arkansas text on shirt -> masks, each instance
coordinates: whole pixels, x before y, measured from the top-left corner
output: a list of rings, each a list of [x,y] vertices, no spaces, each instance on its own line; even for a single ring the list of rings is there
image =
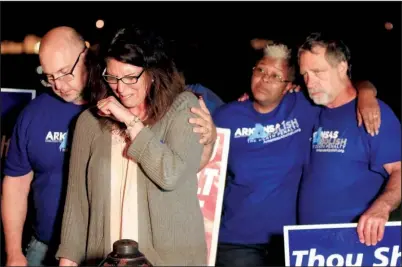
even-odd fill
[[[302,171],[309,148],[309,140],[319,109],[311,105],[302,93],[286,94],[282,101],[274,110],[267,114],[260,114],[255,110],[251,101],[235,102],[222,106],[214,115],[214,121],[218,127],[231,129],[231,136],[228,163],[228,175],[223,203],[223,211],[219,238],[220,242],[239,244],[257,244],[268,243],[273,235],[283,235],[283,225],[296,224],[296,208],[297,192]]]

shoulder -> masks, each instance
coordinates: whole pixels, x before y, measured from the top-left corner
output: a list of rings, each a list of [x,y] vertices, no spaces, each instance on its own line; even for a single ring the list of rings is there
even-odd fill
[[[95,112],[96,112],[94,108],[88,108],[82,112],[79,116],[77,122],[77,127],[80,125],[90,127],[94,127],[99,125],[99,118],[95,116]]]
[[[393,110],[392,110],[390,106],[381,100],[379,99],[377,99],[380,107],[381,119],[382,125],[385,124],[396,124],[399,128],[400,122],[400,121]],[[380,130],[381,132],[381,128],[380,126]]]
[[[199,107],[199,104],[198,99],[194,94],[194,93],[188,91],[184,91],[177,96],[172,104],[171,109],[171,111],[179,111],[184,109],[188,107]]]
[[[32,100],[23,108],[18,116],[17,123],[19,124],[23,124],[27,126],[32,121],[36,118],[41,118],[41,116],[44,112],[48,112],[50,103],[54,101],[53,97],[47,94],[48,93],[44,93]]]
[[[380,109],[382,116],[387,117],[391,116],[392,117],[396,117],[395,113],[394,112],[388,104],[387,104],[383,101],[377,98],[378,103],[380,107]]]
[[[214,117],[218,117],[232,114],[233,116],[233,112],[240,111],[248,110],[249,109],[251,105],[251,101],[249,100],[247,100],[243,102],[238,101],[234,101],[223,105],[216,109],[216,110],[213,115]]]
[[[242,118],[240,118],[242,114],[247,116],[253,112],[252,109],[252,103],[249,99],[243,102],[235,101],[225,104],[216,109],[214,113],[213,114],[213,120],[217,127],[229,127],[227,126],[231,124],[231,122],[240,120]]]
[[[200,84],[191,84],[187,86],[187,90],[194,92],[194,93],[202,96],[206,105],[210,112],[211,113],[213,113],[216,109],[217,108],[224,104],[224,101],[215,93],[210,89]]]
[[[40,112],[43,110],[47,110],[52,102],[57,101],[54,97],[46,93],[43,93],[29,102],[23,110],[23,113],[27,113],[31,114]]]
[[[189,84],[186,86],[186,90],[187,89],[193,92],[197,93],[202,94],[207,91],[211,91],[211,90],[205,87],[198,83],[194,84]]]
[[[308,93],[306,92],[299,92],[295,93],[292,94],[295,94],[297,103],[298,103],[298,107],[305,109],[306,109],[305,112],[307,112],[318,113],[321,109],[322,108],[318,105],[314,104],[312,100],[306,95]]]
[[[99,119],[95,114],[96,110],[97,109],[92,107],[87,109],[80,114],[77,120],[76,126],[74,131],[91,139],[103,133],[102,128],[100,117]]]
[[[210,89],[198,83],[194,84],[190,84],[186,86],[186,89],[190,91],[204,96],[205,97],[217,97],[217,95]]]

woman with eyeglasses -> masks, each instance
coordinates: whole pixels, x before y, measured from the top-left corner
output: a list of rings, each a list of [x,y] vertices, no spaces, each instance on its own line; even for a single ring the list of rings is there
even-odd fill
[[[119,30],[106,50],[105,60],[106,66],[103,71],[105,83],[97,90],[92,92],[92,97],[97,105],[83,113],[78,120],[73,140],[67,196],[60,244],[57,256],[60,260],[60,265],[94,264],[104,258],[112,249],[113,242],[122,239],[131,239],[139,242],[139,249],[153,265],[206,265],[207,254],[203,219],[197,194],[197,176],[203,148],[198,134],[193,132],[189,119],[195,116],[190,112],[190,107],[199,107],[198,101],[193,93],[185,91],[185,83],[165,49],[163,39],[155,33],[134,27]]]

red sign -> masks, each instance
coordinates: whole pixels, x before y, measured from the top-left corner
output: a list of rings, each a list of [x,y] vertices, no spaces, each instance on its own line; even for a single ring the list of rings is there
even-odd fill
[[[228,157],[230,138],[230,129],[217,128],[217,138],[211,158],[211,159],[204,169],[198,173],[198,196],[204,217],[207,244],[208,248],[208,266],[214,266],[215,262],[219,231],[223,197],[226,175]]]

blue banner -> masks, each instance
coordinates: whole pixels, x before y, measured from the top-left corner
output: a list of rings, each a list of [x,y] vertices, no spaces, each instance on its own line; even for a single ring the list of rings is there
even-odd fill
[[[19,114],[22,110],[31,100],[35,98],[36,94],[36,90],[19,89],[1,88],[1,119],[2,123],[1,132],[1,145],[0,158],[2,159],[2,163],[7,154],[9,141],[17,118]]]
[[[378,242],[376,246],[368,246],[360,243],[357,233],[357,224],[340,224],[318,225],[290,226],[284,226],[285,257],[286,266],[401,266],[401,221],[397,222],[387,222],[383,240]]]
[[[10,138],[18,116],[22,110],[30,101],[36,97],[36,91],[34,90],[21,89],[1,88],[1,94],[0,98],[1,104],[1,148],[0,152],[1,164],[1,181],[3,181],[3,173],[5,158],[6,158],[10,141]],[[6,260],[5,248],[4,231],[2,226],[1,229],[1,266],[5,266]],[[26,220],[30,221],[29,216]],[[26,243],[25,239],[23,243]]]

